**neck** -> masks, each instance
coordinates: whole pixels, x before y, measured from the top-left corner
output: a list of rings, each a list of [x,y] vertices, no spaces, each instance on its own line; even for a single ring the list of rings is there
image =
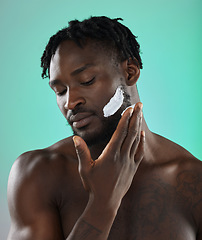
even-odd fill
[[[145,148],[144,161],[151,161],[153,158],[155,148],[156,150],[157,142],[156,135],[150,131],[148,127],[144,118],[143,116],[142,129],[140,129],[145,131],[146,140],[145,141]],[[103,141],[103,142],[90,146],[89,149],[91,153],[92,159],[95,160],[100,156],[106,146],[107,146],[108,142],[109,141]]]

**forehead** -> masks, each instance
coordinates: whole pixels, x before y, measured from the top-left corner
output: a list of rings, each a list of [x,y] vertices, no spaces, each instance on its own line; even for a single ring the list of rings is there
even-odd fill
[[[50,75],[55,71],[65,67],[68,71],[69,68],[74,69],[78,68],[81,66],[88,64],[95,64],[106,63],[106,61],[110,61],[109,55],[104,50],[103,48],[99,48],[98,44],[97,44],[93,42],[88,42],[83,48],[79,47],[76,43],[70,40],[66,40],[61,43],[58,47],[54,55],[52,56],[50,64]]]

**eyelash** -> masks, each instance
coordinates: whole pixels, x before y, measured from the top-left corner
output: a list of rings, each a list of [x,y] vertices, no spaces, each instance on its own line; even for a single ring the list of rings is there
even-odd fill
[[[66,89],[61,92],[55,93],[59,96],[61,96],[65,94],[66,93]]]
[[[93,83],[95,79],[95,77],[93,77],[90,81],[84,82],[80,84],[84,86],[88,86],[92,84],[93,84]]]
[[[93,77],[90,81],[84,82],[80,84],[84,86],[88,86],[92,84],[93,84],[93,83],[95,79],[95,77]],[[66,89],[61,92],[55,93],[59,96],[61,96],[65,94],[67,90]]]

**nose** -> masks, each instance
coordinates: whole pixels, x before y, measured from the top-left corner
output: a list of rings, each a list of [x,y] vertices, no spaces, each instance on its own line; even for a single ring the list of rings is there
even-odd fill
[[[78,90],[79,89],[71,89],[69,88],[66,95],[66,103],[65,101],[64,108],[67,110],[72,110],[77,106],[83,104],[85,104],[85,100],[82,96]]]

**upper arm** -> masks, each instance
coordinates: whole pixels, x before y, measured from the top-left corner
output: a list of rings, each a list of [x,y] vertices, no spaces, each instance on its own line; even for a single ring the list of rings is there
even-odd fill
[[[202,240],[202,182],[200,183],[201,185],[201,193],[200,200],[199,198],[197,203],[196,201],[196,203],[193,210],[194,210],[194,217],[196,221],[198,227],[197,236],[197,240]]]
[[[198,227],[197,238],[197,240],[202,240],[202,161],[199,168],[199,169],[196,170],[197,174],[197,180],[195,188],[196,186],[196,194],[194,203],[193,207],[193,211],[194,217]]]
[[[193,165],[189,170],[185,171],[184,182],[184,188],[187,189],[187,196],[189,200],[192,203],[191,206],[194,221],[196,225],[196,231],[197,235],[196,239],[198,240],[202,240],[202,162],[198,160],[196,160]],[[187,175],[186,173],[187,171]]]
[[[8,238],[8,240],[30,240],[34,239],[41,240],[46,240],[64,239],[60,222],[59,214],[55,205],[52,200],[51,191],[51,182],[47,181],[46,176],[48,174],[42,174],[45,169],[44,168],[43,164],[40,164],[40,161],[28,161],[27,156],[29,154],[25,154],[18,159],[14,164],[11,170],[9,178],[8,187],[8,201],[9,209],[11,217],[11,226]]]

